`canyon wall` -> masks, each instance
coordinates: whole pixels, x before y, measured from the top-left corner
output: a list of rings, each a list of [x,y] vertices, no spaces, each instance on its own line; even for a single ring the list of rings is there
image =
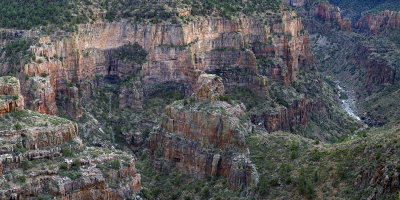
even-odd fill
[[[321,98],[312,100],[303,97],[292,101],[294,102],[289,103],[287,107],[282,106],[275,108],[271,108],[261,113],[252,114],[250,117],[252,122],[255,124],[262,124],[268,132],[272,132],[281,130],[286,131],[292,131],[299,127],[306,127],[308,119],[311,113],[319,111],[323,107]]]
[[[368,33],[376,34],[381,33],[387,33],[393,30],[400,29],[400,12],[385,10],[387,11],[383,11],[378,14],[371,14],[371,13],[363,15],[361,17],[357,24],[357,27],[361,32]]]
[[[79,32],[61,38],[55,37],[45,37],[40,39],[39,44],[31,48],[36,60],[24,65],[23,74],[29,77],[45,74],[49,76],[50,84],[45,86],[47,92],[40,92],[40,94],[28,94],[28,90],[24,88],[23,93],[27,97],[27,104],[41,112],[52,114],[56,113],[57,109],[54,104],[56,98],[70,96],[68,105],[62,106],[68,113],[79,116],[79,109],[82,103],[80,99],[89,96],[95,84],[91,81],[97,76],[116,75],[123,79],[133,75],[142,77],[143,94],[152,89],[153,85],[166,82],[185,82],[192,86],[197,79],[199,71],[211,71],[225,67],[236,67],[252,71],[256,68],[256,56],[281,57],[286,68],[286,73],[275,73],[281,75],[270,77],[281,81],[288,85],[294,81],[294,69],[302,65],[313,65],[313,59],[308,46],[308,35],[304,33],[302,23],[294,12],[285,12],[281,15],[263,19],[252,17],[241,18],[237,21],[220,18],[200,19],[180,26],[176,25],[156,24],[134,24],[121,22],[88,24],[79,26]],[[138,43],[148,54],[146,58],[147,62],[141,65],[125,63],[112,57],[114,52],[123,45]],[[267,78],[259,74],[252,72],[247,79],[243,79],[241,84],[249,86],[261,95],[268,97],[265,88],[267,84]],[[237,84],[237,80],[224,79],[224,84]],[[280,66],[276,66],[274,72],[282,71]],[[28,84],[34,84],[31,80]]]
[[[306,18],[305,23],[307,28],[314,33],[329,33],[332,31],[339,30],[351,32],[353,31],[363,36],[367,37],[373,35],[388,34],[399,29],[400,27],[400,16],[399,12],[385,10],[377,14],[369,13],[361,15],[360,20],[353,22],[348,18],[342,18],[341,11],[339,7],[324,2],[316,3],[309,2],[307,6],[297,8],[300,15]],[[358,64],[367,71],[363,83],[364,87],[371,88],[389,83],[392,84],[396,81],[396,69],[395,54],[396,56],[395,47],[389,42],[379,44],[373,40],[369,41],[365,38],[360,41],[361,37],[354,37],[354,38],[351,42],[355,43],[359,48],[352,54],[349,53],[353,64]],[[322,30],[318,20],[322,20]],[[339,37],[336,39],[340,40],[342,38]]]

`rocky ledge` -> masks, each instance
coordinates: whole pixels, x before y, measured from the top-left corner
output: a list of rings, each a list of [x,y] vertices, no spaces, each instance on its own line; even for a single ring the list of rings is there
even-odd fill
[[[17,79],[10,77],[0,77],[0,93],[12,96],[18,96],[17,101],[22,98],[22,107],[16,107],[9,109],[9,113],[3,114],[0,119],[0,199],[25,199],[34,197],[64,199],[124,199],[133,197],[141,189],[140,182],[140,175],[136,173],[134,156],[118,151],[100,148],[83,147],[82,142],[78,135],[77,124],[66,119],[39,113],[23,109],[23,99],[20,93],[20,87]]]
[[[223,176],[227,177],[229,183],[232,188],[240,188],[246,186],[256,185],[258,181],[258,174],[256,169],[248,157],[248,151],[245,141],[246,126],[242,124],[241,119],[245,121],[245,107],[241,104],[232,105],[226,102],[216,100],[224,97],[224,89],[219,77],[215,75],[201,75],[196,85],[195,91],[202,91],[193,94],[191,98],[175,102],[166,108],[166,114],[160,128],[155,130],[151,135],[148,145],[155,160],[156,168],[167,166],[177,168],[183,172],[200,177],[205,177],[209,176],[214,177]],[[211,97],[211,99],[207,98],[202,97]]]

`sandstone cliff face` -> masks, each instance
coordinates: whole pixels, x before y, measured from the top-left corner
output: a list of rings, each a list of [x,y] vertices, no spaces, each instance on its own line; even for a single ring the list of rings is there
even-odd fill
[[[371,89],[386,84],[391,84],[395,83],[398,78],[397,75],[396,63],[390,62],[390,59],[395,59],[393,56],[397,54],[393,51],[393,47],[389,45],[375,44],[371,42],[365,41],[367,42],[358,42],[358,52],[355,56],[351,58],[353,62],[357,64],[365,70],[365,76],[363,82],[363,88]]]
[[[15,110],[23,110],[24,108],[24,99],[22,95],[21,96],[21,91],[19,82],[18,78],[6,76],[8,77],[0,77],[0,116]]]
[[[400,12],[391,11],[385,10],[387,11],[383,11],[376,15],[370,13],[362,16],[361,17],[357,24],[358,29],[362,32],[368,33],[377,34],[381,32],[385,32],[393,30],[398,29],[400,28]]]
[[[42,104],[36,106],[37,110],[48,113],[55,113],[56,111],[53,107],[49,108],[57,97],[71,93],[71,85],[76,86],[79,99],[80,98],[89,96],[94,86],[91,81],[97,76],[115,75],[124,78],[137,73],[133,66],[114,59],[111,52],[128,43],[138,43],[148,54],[146,63],[141,66],[140,74],[144,88],[144,94],[149,93],[145,91],[151,89],[151,85],[167,82],[187,82],[193,87],[197,79],[198,71],[210,71],[223,68],[224,66],[237,67],[245,69],[256,68],[256,61],[255,56],[281,57],[287,68],[286,76],[272,77],[282,81],[287,85],[292,83],[294,79],[294,69],[302,65],[312,64],[312,57],[308,45],[308,35],[304,34],[301,21],[294,12],[283,12],[282,16],[276,16],[282,19],[282,23],[276,23],[276,18],[272,17],[263,20],[253,17],[241,18],[239,22],[221,18],[200,19],[181,26],[160,24],[133,24],[120,22],[80,25],[78,33],[70,35],[61,39],[47,37],[40,40],[41,46],[34,47],[32,51],[36,56],[36,60],[24,66],[24,74],[31,76],[37,76],[44,73],[49,75],[51,84],[55,94],[46,96]],[[242,84],[257,85],[261,88],[266,86],[266,79],[254,73],[249,80]],[[69,103],[73,106],[66,106],[69,113],[80,113],[76,101]],[[232,84],[237,83],[225,78],[223,83]],[[28,105],[33,105],[30,98]]]
[[[282,130],[287,131],[291,131],[295,130],[298,126],[306,127],[308,118],[312,112],[315,112],[322,107],[321,103],[321,99],[310,100],[305,97],[303,97],[295,100],[286,107],[282,106],[277,108],[271,108],[265,111],[260,114],[254,114],[250,116],[251,119],[254,124],[262,124],[268,132],[272,132]]]
[[[187,102],[187,100],[178,101],[174,103],[166,108],[166,115],[163,120],[161,127],[151,134],[148,145],[157,163],[162,161],[161,157],[167,159],[166,164],[177,168],[185,173],[192,174],[200,177],[213,176],[211,177],[223,176],[227,177],[229,182],[232,187],[237,188],[257,184],[258,180],[258,175],[255,167],[248,158],[248,150],[245,143],[244,133],[245,128],[241,127],[239,117],[244,117],[244,106],[239,104],[234,106],[224,102],[208,99],[203,99],[205,93],[208,97],[223,96],[224,92],[224,88],[219,79],[215,80],[217,76],[213,75],[201,75],[195,88],[202,88],[194,91],[204,91],[192,94],[197,96],[197,102]],[[208,83],[213,83],[210,88]]]
[[[389,65],[384,59],[375,57],[371,54],[368,58],[368,62],[366,66],[367,70],[366,78],[365,79],[365,83],[364,83],[367,88],[371,88],[377,85],[389,84],[393,84],[395,82],[396,74],[396,69],[392,66]]]
[[[134,110],[140,110],[142,109],[143,95],[143,86],[141,82],[133,80],[128,82],[128,83],[123,85],[121,91],[119,95],[119,108],[130,108]]]
[[[325,21],[326,25],[326,31],[328,31],[332,28],[338,27],[342,30],[344,31],[348,31],[352,32],[352,23],[350,19],[349,18],[345,18],[343,19],[341,15],[341,11],[339,7],[333,6],[329,4],[323,3],[319,3],[315,10],[315,14],[314,15],[321,19]]]
[[[26,107],[32,110],[33,110],[37,111],[41,113],[56,114],[57,110],[57,108],[55,100],[55,92],[53,87],[50,82],[50,78],[46,77],[34,76],[35,77],[31,77],[25,82],[25,86],[30,87],[24,90],[26,99]]]

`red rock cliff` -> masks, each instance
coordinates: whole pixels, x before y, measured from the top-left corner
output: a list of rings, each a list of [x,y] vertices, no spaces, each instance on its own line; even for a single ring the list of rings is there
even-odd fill
[[[381,12],[377,15],[371,14],[371,13],[363,15],[360,19],[357,24],[359,30],[362,32],[377,34],[381,32],[390,31],[390,30],[399,29],[400,27],[400,12],[390,11],[386,10]]]
[[[41,38],[41,46],[35,46],[32,50],[36,56],[36,60],[24,66],[24,73],[30,77],[48,73],[55,95],[47,94],[41,99],[42,105],[32,103],[33,99],[28,97],[29,105],[35,104],[36,110],[48,113],[56,113],[56,108],[47,106],[53,105],[56,96],[75,94],[73,87],[77,87],[78,98],[87,97],[94,86],[91,82],[96,75],[117,75],[123,78],[134,73],[131,65],[118,64],[118,62],[112,62],[110,51],[129,43],[138,43],[148,52],[147,61],[142,67],[141,75],[145,86],[169,81],[180,82],[187,82],[193,85],[197,79],[198,71],[211,71],[225,66],[245,68],[256,68],[255,56],[281,57],[288,70],[285,76],[272,77],[283,81],[287,85],[292,83],[294,79],[294,69],[304,65],[312,65],[313,59],[308,46],[308,35],[304,33],[301,19],[293,12],[284,12],[282,15],[264,19],[260,19],[252,17],[240,19],[240,22],[220,18],[200,19],[181,26],[157,24],[134,24],[118,22],[81,25],[77,33],[59,39],[55,37]],[[266,79],[255,74],[242,84],[254,86],[265,87]],[[73,114],[80,114],[74,109],[79,109],[81,102],[73,97],[67,111]],[[280,23],[276,22],[276,17],[281,18]],[[22,92],[27,96],[27,91]]]

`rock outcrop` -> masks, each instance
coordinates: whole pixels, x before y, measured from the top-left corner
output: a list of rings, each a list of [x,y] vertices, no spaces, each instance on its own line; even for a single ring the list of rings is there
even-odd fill
[[[336,28],[337,27],[344,31],[348,31],[352,32],[352,23],[350,19],[349,18],[345,18],[343,19],[341,15],[341,11],[339,7],[324,3],[319,3],[315,10],[315,16],[321,19],[325,22],[326,26],[326,30],[328,31],[332,28]]]
[[[26,98],[26,107],[32,110],[42,113],[52,114],[53,115],[57,113],[57,106],[55,100],[55,92],[53,87],[50,82],[50,77],[45,75],[39,76],[34,76],[29,78],[25,83],[25,86],[29,88],[23,91],[27,92],[25,96]]]
[[[357,28],[362,32],[367,33],[377,34],[382,32],[386,32],[397,29],[400,29],[400,12],[386,10],[379,13],[379,14],[375,15],[371,13],[363,15],[361,17],[357,24]]]
[[[130,197],[140,190],[140,175],[136,173],[134,156],[119,152],[118,153],[100,148],[83,147],[82,141],[78,136],[78,129],[77,124],[68,120],[54,116],[39,113],[23,109],[23,98],[20,92],[19,80],[12,77],[0,77],[0,93],[4,96],[12,98],[4,98],[13,109],[6,109],[7,113],[0,116],[0,141],[1,145],[0,152],[0,199],[24,199],[42,196],[50,196],[60,199],[124,199]],[[44,87],[38,87],[44,93],[48,92],[46,85],[48,79],[41,77],[31,77],[31,81]],[[47,95],[35,92],[33,97],[43,98]]]
[[[107,152],[100,148],[87,148],[78,155],[74,156],[74,160],[67,158],[63,159],[57,149],[53,150],[53,156],[49,157],[44,157],[41,159],[49,159],[45,165],[38,165],[32,162],[39,159],[35,157],[27,162],[26,158],[19,157],[24,163],[29,163],[29,169],[14,168],[12,175],[8,174],[0,183],[3,186],[7,189],[0,189],[0,199],[24,199],[41,196],[45,197],[50,196],[60,199],[105,199],[109,200],[118,199],[124,199],[132,196],[141,189],[140,182],[140,175],[136,173],[135,164],[133,157],[123,153],[116,154]],[[18,157],[7,157],[8,165],[14,165],[21,166],[21,164],[13,163]],[[13,183],[7,181],[10,179],[18,179],[20,183]],[[3,154],[1,158],[5,158]]]
[[[245,117],[244,106],[240,104],[234,105],[211,99],[217,96],[224,94],[224,89],[218,77],[214,75],[201,75],[197,83],[196,88],[203,88],[195,91],[205,91],[192,94],[197,101],[192,101],[187,99],[173,103],[166,108],[166,115],[163,120],[160,128],[151,133],[150,139],[147,146],[151,149],[156,164],[156,168],[160,168],[164,165],[175,167],[186,173],[201,177],[211,176],[212,177],[224,176],[228,178],[230,186],[234,188],[239,188],[257,184],[258,180],[258,175],[255,167],[249,159],[244,135],[247,130],[241,123],[239,119]],[[203,98],[207,96],[211,98]]]
[[[225,94],[225,89],[221,78],[218,76],[210,74],[201,74],[198,79],[197,83],[194,89],[194,91],[192,95],[195,100],[200,102],[205,100],[208,99],[213,100],[211,101],[219,100],[219,97],[223,97]]]
[[[275,108],[271,108],[267,109],[260,113],[257,113],[250,116],[251,119],[254,124],[262,124],[268,132],[272,132],[281,130],[286,131],[292,131],[299,127],[306,127],[308,119],[311,113],[318,111],[322,106],[321,99],[311,100],[304,97],[295,100],[286,106],[282,106]]]
[[[24,99],[22,95],[21,94],[20,84],[18,79],[14,77],[6,76],[4,77],[0,77],[0,116],[9,112],[14,111],[23,110],[24,108]]]
[[[379,56],[373,55],[375,54],[369,54],[367,62],[365,66],[367,70],[367,72],[364,83],[365,87],[370,88],[372,88],[379,85],[387,84],[391,84],[395,83],[396,77],[396,71],[395,67],[390,65],[387,61]]]

